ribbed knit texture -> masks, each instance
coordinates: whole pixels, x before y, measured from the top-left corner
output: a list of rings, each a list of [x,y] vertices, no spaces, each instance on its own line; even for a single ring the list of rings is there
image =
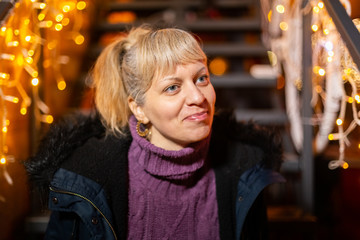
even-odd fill
[[[129,159],[129,206],[128,239],[176,239],[180,240],[185,239],[212,239],[219,239],[219,232],[218,215],[215,185],[215,177],[214,172],[210,169],[206,160],[209,144],[209,137],[198,143],[193,146],[182,149],[178,151],[169,151],[155,146],[145,139],[139,136],[136,132],[136,119],[132,116],[130,119],[130,128],[133,139],[128,155]]]

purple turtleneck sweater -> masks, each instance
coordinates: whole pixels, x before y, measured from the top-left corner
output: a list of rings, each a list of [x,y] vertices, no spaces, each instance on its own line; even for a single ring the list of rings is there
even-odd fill
[[[210,136],[202,141],[190,147],[187,147],[178,151],[170,151],[157,147],[136,133],[136,120],[133,115],[130,119],[130,128],[133,140],[128,153],[129,163],[129,205],[128,228],[128,239],[197,239],[195,240],[204,239],[219,239],[218,211],[217,207],[214,172],[209,168],[208,161],[206,161]]]

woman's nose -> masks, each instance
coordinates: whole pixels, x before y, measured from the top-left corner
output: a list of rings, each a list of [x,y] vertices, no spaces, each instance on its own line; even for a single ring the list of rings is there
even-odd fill
[[[203,93],[195,84],[191,84],[189,88],[187,88],[186,101],[188,105],[199,105],[203,103],[205,99],[205,97]]]

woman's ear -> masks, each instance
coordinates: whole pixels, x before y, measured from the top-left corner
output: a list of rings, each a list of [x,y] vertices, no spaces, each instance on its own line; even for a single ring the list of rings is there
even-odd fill
[[[128,97],[128,105],[130,109],[138,121],[140,121],[145,125],[149,123],[149,119],[146,116],[143,110],[143,107],[137,104],[135,100],[131,97]]]

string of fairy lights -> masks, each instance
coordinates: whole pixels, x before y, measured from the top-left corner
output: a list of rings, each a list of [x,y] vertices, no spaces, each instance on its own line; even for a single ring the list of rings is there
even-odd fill
[[[14,184],[6,169],[7,163],[14,162],[14,157],[8,152],[7,141],[7,134],[12,125],[9,119],[8,104],[16,104],[18,107],[19,118],[23,115],[29,114],[30,105],[33,109],[36,122],[50,124],[54,121],[47,104],[42,100],[39,88],[43,81],[53,81],[53,79],[45,79],[43,75],[44,70],[51,71],[56,81],[58,90],[65,90],[66,86],[66,82],[61,72],[61,64],[66,64],[66,56],[61,55],[59,49],[61,45],[59,34],[63,36],[69,36],[69,40],[78,45],[84,44],[85,39],[81,32],[83,23],[80,15],[84,12],[88,5],[87,1],[68,0],[64,1],[60,0],[21,0],[12,2],[13,7],[0,24],[0,130],[0,168],[2,175],[9,184]]]
[[[299,93],[302,87],[301,77],[302,67],[301,61],[302,41],[302,22],[303,14],[312,12],[312,23],[311,28],[313,75],[312,80],[313,92],[311,104],[314,110],[314,116],[310,123],[319,127],[315,137],[315,152],[322,152],[330,141],[339,141],[339,158],[329,162],[329,169],[341,167],[345,169],[350,166],[345,160],[345,148],[353,143],[349,140],[348,136],[360,124],[358,106],[360,102],[360,78],[359,69],[353,61],[342,39],[326,9],[324,3],[318,0],[311,0],[303,9],[301,0],[274,0],[271,5],[268,1],[262,1],[263,11],[268,20],[267,25],[269,29],[268,34],[264,34],[264,39],[272,50],[272,57],[276,56],[278,62],[282,62],[285,74],[287,87],[291,90],[287,91],[286,102],[293,102],[287,110],[293,130],[291,133],[296,146],[299,151],[303,140],[302,131],[302,126],[304,119],[301,119],[299,105]],[[340,0],[349,15],[351,14],[351,3],[347,0]],[[360,32],[360,19],[354,19],[353,23]],[[353,114],[346,114],[349,108]],[[278,72],[282,71],[277,64]],[[345,121],[350,122],[345,125]],[[360,149],[360,143],[357,144]]]

